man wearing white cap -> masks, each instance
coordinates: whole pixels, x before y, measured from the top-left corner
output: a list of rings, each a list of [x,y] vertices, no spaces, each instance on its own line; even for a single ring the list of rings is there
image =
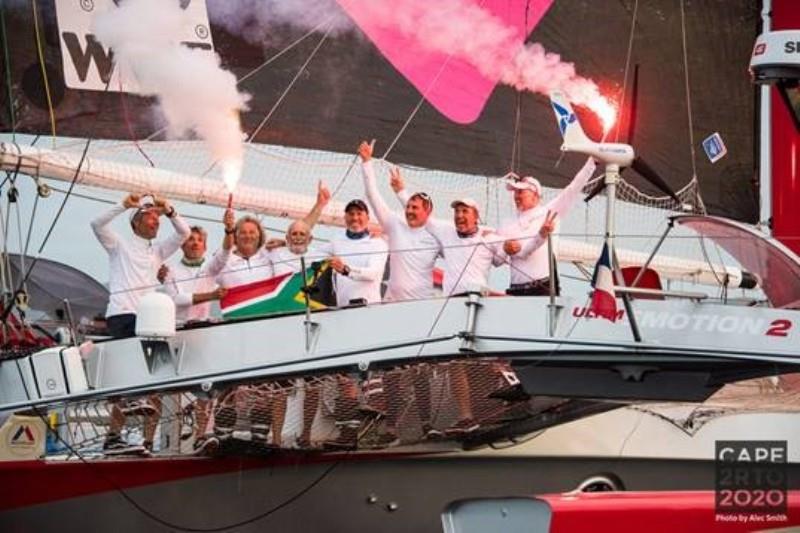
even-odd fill
[[[507,180],[507,189],[513,193],[517,212],[516,219],[505,224],[499,232],[509,240],[504,246],[504,250],[510,257],[510,286],[506,293],[510,295],[548,295],[551,283],[547,248],[546,244],[548,236],[555,231],[558,218],[564,216],[574,204],[583,188],[587,184],[595,169],[595,162],[590,157],[567,187],[555,198],[544,205],[540,205],[542,190],[539,181],[529,175],[521,178],[514,176]]]
[[[120,203],[91,221],[91,226],[100,243],[109,255],[109,290],[110,294],[106,317],[109,332],[115,337],[126,337],[135,335],[136,308],[141,297],[156,290],[159,285],[156,274],[164,261],[179,249],[190,234],[190,228],[165,199],[153,196],[151,202],[137,194],[130,194]],[[134,209],[129,221],[135,237],[130,240],[123,240],[109,227],[112,220],[128,209]],[[167,215],[176,232],[163,241],[154,242],[159,229],[159,219],[160,215]]]
[[[123,201],[91,221],[91,226],[97,238],[109,256],[109,302],[106,314],[107,326],[110,334],[116,338],[135,336],[136,310],[140,299],[145,295],[156,290],[158,284],[157,273],[161,264],[177,250],[190,234],[190,228],[165,199],[153,195],[152,201],[137,194],[129,194]],[[145,400],[124,402],[121,406],[112,402],[110,426],[103,448],[106,454],[139,453],[148,453],[152,445],[161,406],[157,396]],[[126,417],[134,414],[145,415],[144,442],[142,446],[129,445],[120,436]],[[123,240],[110,226],[113,219],[129,209],[135,209],[129,220],[134,234],[133,239]],[[176,232],[165,240],[154,242],[160,226],[159,217],[166,214]]]

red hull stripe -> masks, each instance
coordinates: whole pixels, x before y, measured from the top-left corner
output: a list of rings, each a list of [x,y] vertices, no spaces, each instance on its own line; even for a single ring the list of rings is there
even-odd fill
[[[134,458],[81,461],[22,461],[0,462],[0,511],[21,507],[121,489],[126,489],[202,476],[222,474],[239,471],[276,466],[293,466],[305,464],[327,463],[344,460],[383,460],[434,454],[428,452],[357,455],[347,454],[327,454],[316,456],[291,453],[270,458],[236,457],[214,458]]]
[[[625,533],[638,533],[644,531],[655,533],[679,531],[683,533],[704,533],[716,531],[727,533],[736,533],[748,531],[771,530],[783,531],[787,528],[800,524],[800,491],[788,491],[787,512],[783,515],[773,515],[770,519],[766,519],[766,513],[762,513],[763,520],[750,519],[751,513],[734,513],[724,516],[715,513],[715,491],[656,491],[651,492],[617,492],[542,495],[537,498],[547,501],[552,511],[550,533],[566,533],[576,531],[589,531]],[[746,522],[738,514],[749,518]]]

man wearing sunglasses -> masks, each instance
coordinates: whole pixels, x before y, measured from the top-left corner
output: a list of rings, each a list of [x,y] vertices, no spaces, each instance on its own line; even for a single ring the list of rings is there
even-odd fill
[[[372,162],[373,146],[364,140],[357,149],[362,162],[362,173],[366,195],[389,242],[390,254],[389,260],[390,270],[388,285],[384,299],[395,301],[431,298],[434,294],[433,273],[436,259],[442,252],[438,242],[425,228],[433,208],[433,202],[429,195],[423,192],[412,194],[404,204],[404,217],[390,210],[377,188],[375,174]],[[386,392],[387,414],[386,430],[382,437],[384,444],[394,443],[398,437],[397,423],[402,405],[399,399],[408,393],[403,391],[402,380],[403,372],[387,372],[383,381]],[[438,434],[431,425],[430,376],[427,368],[419,364],[412,378],[415,402],[421,422],[423,434],[427,436]],[[392,168],[390,172],[392,183],[396,184],[401,179],[398,168]]]
[[[517,212],[517,217],[503,226],[499,232],[509,240],[504,245],[504,250],[509,256],[510,270],[510,286],[506,294],[517,296],[549,296],[551,284],[547,242],[548,238],[555,230],[558,222],[572,207],[595,170],[595,162],[590,157],[567,187],[552,200],[541,206],[542,189],[538,180],[530,176],[520,177],[514,174],[507,178],[506,188],[512,193]]]
[[[362,172],[366,195],[384,232],[388,239],[391,253],[389,261],[390,273],[385,300],[394,300],[425,299],[433,296],[433,281],[432,274],[436,258],[441,253],[437,240],[424,228],[433,208],[432,200],[427,194],[422,192],[411,195],[405,204],[404,217],[390,210],[377,189],[374,169],[372,163],[373,146],[365,141],[359,145],[358,153],[362,161]],[[397,179],[399,171],[393,167],[391,171],[393,181]]]

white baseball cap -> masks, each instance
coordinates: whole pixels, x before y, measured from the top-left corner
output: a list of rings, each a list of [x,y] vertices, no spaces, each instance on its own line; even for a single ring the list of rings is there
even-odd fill
[[[513,174],[506,178],[506,189],[510,191],[519,190],[531,190],[536,192],[540,197],[542,192],[540,182],[531,176],[520,177]]]
[[[480,212],[480,207],[477,201],[471,198],[467,197],[463,197],[455,200],[450,204],[451,208],[455,208],[460,205],[462,205],[473,208],[478,212]]]
[[[138,205],[135,210],[132,211],[129,216],[129,221],[133,224],[136,218],[155,207],[153,195],[147,195],[143,195],[140,199]]]

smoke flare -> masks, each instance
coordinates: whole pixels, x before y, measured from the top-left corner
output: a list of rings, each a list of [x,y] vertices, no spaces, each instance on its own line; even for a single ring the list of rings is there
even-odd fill
[[[157,97],[160,108],[168,124],[170,137],[182,137],[191,131],[207,142],[212,158],[221,163],[226,186],[232,191],[241,175],[244,151],[239,112],[246,109],[249,95],[238,92],[235,75],[221,68],[219,56],[211,51],[196,48],[191,49],[176,40],[185,18],[178,2],[155,0],[125,0],[115,9],[110,9],[96,18],[94,31],[101,42],[113,50],[116,64],[122,80],[134,80],[140,95]]]

